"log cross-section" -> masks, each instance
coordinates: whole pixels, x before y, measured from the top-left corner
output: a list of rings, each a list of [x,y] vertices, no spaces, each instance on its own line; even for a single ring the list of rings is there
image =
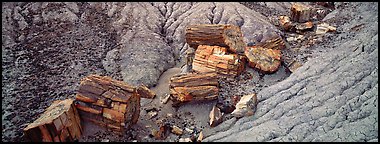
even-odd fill
[[[224,24],[201,24],[197,25],[189,25],[186,29],[186,35],[185,33],[186,41],[191,48],[192,46],[195,50],[199,45],[206,45],[227,47],[229,51],[239,54],[243,54],[245,49],[246,45],[244,41],[242,33],[239,27],[234,25]]]
[[[65,100],[58,100],[53,102],[51,106],[49,106],[41,116],[32,123],[25,128],[23,130],[26,136],[33,142],[59,142],[74,141],[79,139],[82,133],[82,128],[80,122],[79,116],[77,111],[73,104],[74,99],[67,99]]]
[[[121,81],[118,81],[106,76],[90,75],[82,79],[76,97],[75,105],[79,112],[80,117],[86,121],[90,121],[94,123],[112,130],[117,133],[122,134],[125,128],[129,129],[132,125],[136,123],[138,119],[140,111],[140,97],[141,95],[137,92],[137,88]],[[144,92],[150,95],[156,95],[148,89],[142,86]]]
[[[173,100],[177,102],[186,102],[196,100],[196,101],[203,100],[212,100],[217,98],[219,93],[218,82],[218,74],[214,72],[207,72],[205,73],[194,73],[178,74],[173,76],[170,80],[170,91],[172,99]]]

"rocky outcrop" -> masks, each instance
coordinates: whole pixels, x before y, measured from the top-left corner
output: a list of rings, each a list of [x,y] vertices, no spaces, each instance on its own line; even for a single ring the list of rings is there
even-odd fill
[[[315,57],[307,62],[285,80],[264,89],[258,93],[258,103],[255,115],[237,120],[233,119],[226,121],[206,134],[204,141],[378,141],[378,34],[378,18],[377,14],[369,11],[378,10],[378,3],[357,3],[343,4],[341,3],[335,13],[337,18],[351,19],[337,28],[342,32],[337,36],[319,46],[325,49],[318,53],[315,53]],[[358,30],[351,30],[356,26],[361,24],[366,25]]]

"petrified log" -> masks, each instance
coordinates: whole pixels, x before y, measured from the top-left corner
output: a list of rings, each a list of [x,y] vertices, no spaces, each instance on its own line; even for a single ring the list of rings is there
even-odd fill
[[[185,36],[186,38],[186,42],[192,47],[196,49],[199,45],[212,45],[226,47],[228,48],[228,50],[234,53],[242,54],[244,53],[244,49],[246,46],[245,42],[244,42],[242,33],[239,27],[237,26],[227,24],[202,24],[200,25],[190,25],[186,28],[186,32]]]
[[[310,20],[312,16],[312,8],[309,6],[298,3],[294,3],[296,4],[292,4],[291,9],[291,20],[297,22],[302,22],[300,23],[306,22]]]
[[[121,81],[118,81],[106,76],[91,75],[82,79],[76,97],[76,103],[75,105],[78,110],[80,115],[83,120],[90,121],[94,123],[112,130],[121,134],[125,128],[129,129],[131,125],[136,123],[138,119],[140,111],[140,96],[136,87],[131,86]],[[145,90],[144,86],[140,86],[140,93],[144,95],[147,93],[147,87]]]
[[[194,73],[178,74],[171,78],[170,81],[170,91],[172,99],[172,100],[180,102],[185,102],[195,100],[209,100],[216,99],[218,95],[219,90],[218,87],[218,74],[214,72],[208,72],[204,73]]]
[[[286,31],[292,31],[294,28],[294,24],[291,22],[289,17],[287,16],[280,16],[279,18],[279,22],[282,28]]]
[[[281,58],[281,54],[280,50],[268,49],[263,48],[258,46],[253,46],[251,47],[247,47],[245,53],[245,54],[248,59],[248,63],[250,67],[259,69],[260,70],[264,72],[272,73],[276,71],[279,67],[281,63],[280,58]]]
[[[193,70],[199,72],[216,72],[223,75],[230,76],[236,76],[240,74],[244,69],[245,65],[242,61],[242,56],[240,56],[236,54],[226,54],[226,48],[217,46],[215,46],[199,45],[195,53],[195,57],[193,63]]]
[[[59,142],[74,141],[79,139],[82,133],[82,128],[80,123],[80,119],[77,111],[73,104],[74,99],[68,99],[62,100],[54,101],[52,105],[46,109],[46,111],[36,120],[32,123],[27,126],[24,130],[25,135],[33,142]]]

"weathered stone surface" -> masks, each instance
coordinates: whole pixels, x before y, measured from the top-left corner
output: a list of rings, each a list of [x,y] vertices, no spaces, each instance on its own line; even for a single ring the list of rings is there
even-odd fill
[[[258,93],[258,103],[256,113],[252,116],[234,120],[226,121],[216,127],[206,135],[204,141],[316,141],[378,141],[378,79],[378,37],[377,14],[369,11],[378,10],[378,3],[349,3],[343,8],[339,8],[336,17],[343,17],[350,13],[349,21],[343,21],[341,29],[348,29],[360,24],[366,24],[366,26],[356,32],[344,32],[326,41],[321,46],[323,50],[319,53],[315,53],[315,57],[311,59],[286,79],[283,81],[264,89]],[[352,11],[352,7],[356,7],[355,11]],[[358,18],[360,14],[363,18]]]

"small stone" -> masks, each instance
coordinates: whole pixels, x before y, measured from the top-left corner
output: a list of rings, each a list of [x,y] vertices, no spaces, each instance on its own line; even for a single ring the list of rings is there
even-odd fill
[[[161,102],[161,104],[166,104],[168,101],[170,97],[170,94],[166,94],[166,95],[162,97]]]
[[[108,139],[105,139],[101,140],[101,142],[110,142],[110,140]]]
[[[193,134],[194,130],[189,128],[185,128],[186,131],[191,134],[192,132]]]
[[[201,142],[203,139],[203,134],[202,130],[199,134],[198,139],[197,137],[197,142]]]
[[[317,27],[316,32],[315,32],[317,35],[322,34],[324,34],[328,32],[334,32],[336,31],[336,27],[331,26],[326,23],[320,23],[322,24],[318,24]]]
[[[173,114],[171,113],[167,113],[167,117],[168,117],[172,118],[173,116]]]
[[[296,41],[296,38],[293,37],[289,37],[285,39],[289,42]]]
[[[254,94],[246,95],[242,97],[238,103],[237,102],[236,108],[231,114],[238,118],[245,116],[249,116],[253,115],[255,110],[256,110],[257,101],[257,97],[255,93]]]
[[[209,121],[211,127],[215,127],[216,126],[220,123],[221,123],[222,119],[222,114],[220,109],[216,106],[214,106],[211,111],[209,115],[210,119],[210,123]]]
[[[192,142],[191,138],[181,138],[180,137],[179,142]]]
[[[183,134],[183,130],[176,126],[172,126],[172,128],[171,132],[178,135],[182,135]]]
[[[132,142],[139,142],[137,140],[133,140]]]
[[[148,114],[150,118],[150,119],[158,115],[157,111],[151,111],[149,112],[148,113]]]
[[[289,70],[293,73],[300,67],[303,65],[297,61],[296,61],[292,62],[293,63],[289,66]]]

